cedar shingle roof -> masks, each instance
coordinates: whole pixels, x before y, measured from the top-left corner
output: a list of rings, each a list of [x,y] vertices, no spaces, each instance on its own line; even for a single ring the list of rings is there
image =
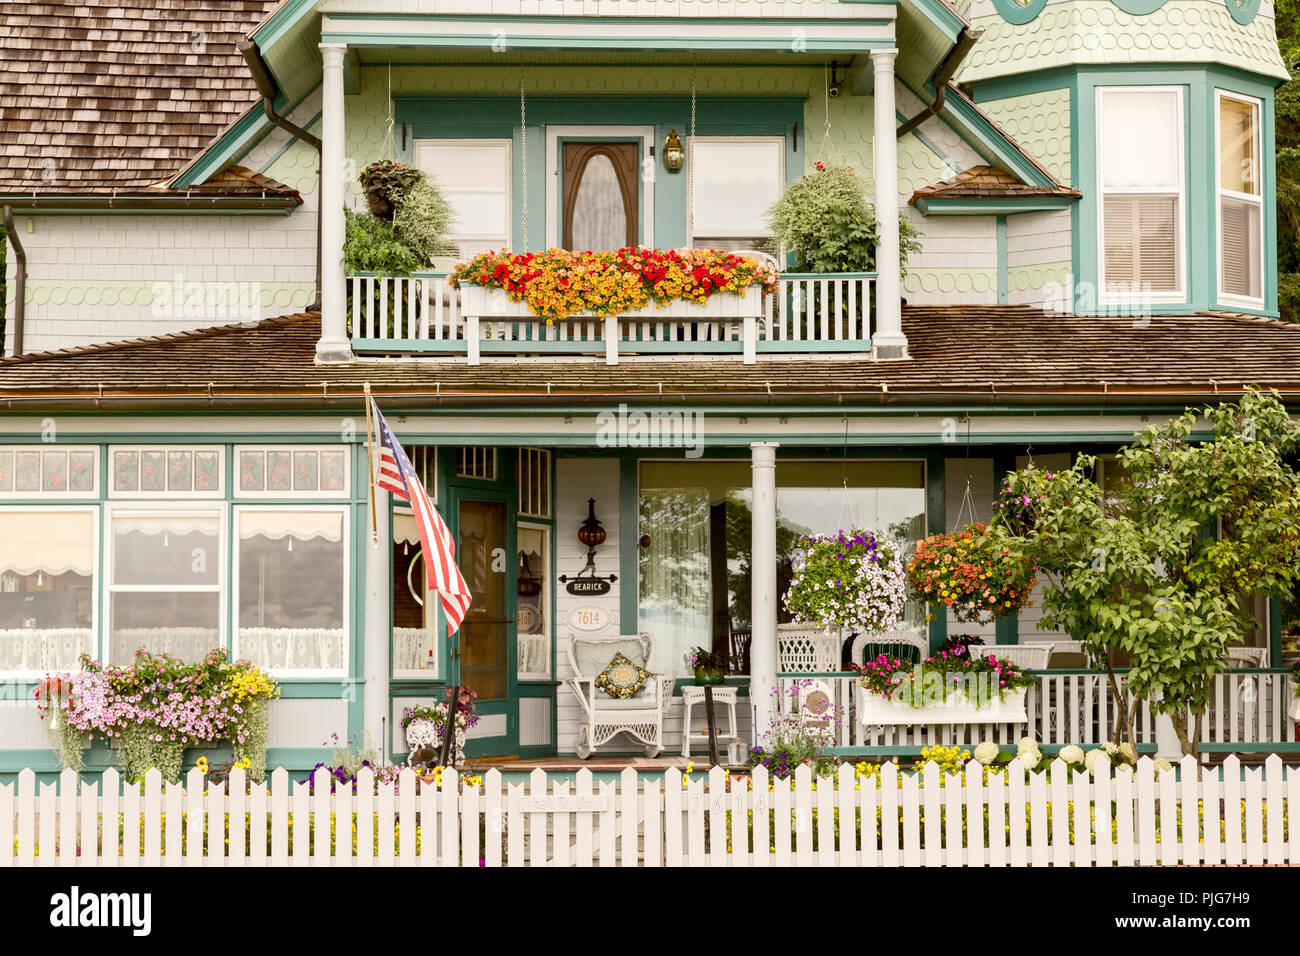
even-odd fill
[[[976,165],[947,180],[924,187],[915,191],[908,202],[914,203],[920,198],[942,197],[947,198],[996,198],[1077,197],[1081,195],[1079,191],[1062,186],[1042,187],[1024,183],[1014,175],[987,165]]]
[[[234,44],[278,3],[274,0],[186,0],[39,2],[4,0],[0,11],[0,192],[93,193],[140,189],[173,177],[202,147],[259,101],[256,89]]]
[[[450,404],[597,400],[606,395],[668,395],[739,402],[808,401],[939,402],[956,396],[993,402],[1036,396],[1065,403],[1080,396],[1165,397],[1230,393],[1252,384],[1300,395],[1300,326],[1233,314],[1155,316],[1143,323],[1130,318],[1053,316],[1029,306],[915,306],[903,310],[910,360],[875,362],[860,358],[765,358],[747,367],[738,358],[629,360],[607,367],[601,358],[584,361],[491,358],[472,368],[461,357],[363,361],[341,366],[313,365],[319,315],[304,314],[268,319],[251,326],[237,325],[0,360],[0,411],[17,398],[39,398],[48,406],[62,399],[95,399],[105,406],[120,398],[148,398],[161,404],[188,398],[205,404],[255,403],[262,407],[288,401],[355,400],[366,381],[378,392]]]

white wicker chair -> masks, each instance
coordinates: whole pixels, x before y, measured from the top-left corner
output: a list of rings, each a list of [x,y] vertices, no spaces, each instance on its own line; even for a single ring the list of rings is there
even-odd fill
[[[653,638],[647,633],[600,637],[569,635],[566,645],[568,661],[573,674],[565,683],[577,699],[582,712],[579,734],[575,750],[580,759],[587,759],[596,747],[608,742],[620,732],[625,732],[642,743],[647,757],[657,756],[663,749],[663,715],[672,696],[674,680],[671,676],[653,675],[636,695],[627,699],[614,699],[595,686],[595,679],[618,652],[647,669],[655,648]]]
[[[910,656],[914,653],[918,662],[930,656],[928,635],[909,630],[901,629],[878,633],[862,633],[855,637],[851,649],[851,662],[860,666],[864,663],[863,656],[867,647],[879,648],[878,653],[892,653],[901,658],[905,652]]]
[[[1233,669],[1240,669],[1263,668],[1267,666],[1268,649],[1263,647],[1229,646],[1226,650],[1226,656],[1229,666]]]
[[[1046,668],[1053,650],[1051,646],[1041,645],[972,645],[968,648],[972,658],[983,658],[992,655],[1019,667],[1035,670]]]
[[[791,623],[777,625],[777,636],[779,657],[778,672],[783,673],[818,673],[837,672],[841,670],[841,656],[842,638],[839,632],[829,632],[814,625]]]

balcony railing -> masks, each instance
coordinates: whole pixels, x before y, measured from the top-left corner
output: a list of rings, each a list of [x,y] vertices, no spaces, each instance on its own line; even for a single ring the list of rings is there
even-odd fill
[[[755,289],[745,296],[717,295],[701,306],[687,303],[644,309],[632,315],[611,317],[577,316],[549,325],[499,292],[470,287],[453,290],[445,272],[422,272],[409,277],[379,277],[364,273],[348,276],[350,331],[354,351],[392,355],[439,353],[465,356],[469,364],[478,364],[482,355],[604,355],[607,364],[616,364],[626,354],[739,355],[750,365],[762,354],[870,352],[876,273],[816,274],[783,273],[777,292],[761,296]]]

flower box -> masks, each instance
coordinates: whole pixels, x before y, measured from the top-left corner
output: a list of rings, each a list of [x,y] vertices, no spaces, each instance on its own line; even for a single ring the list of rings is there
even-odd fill
[[[711,295],[702,303],[680,300],[671,302],[661,307],[652,302],[643,307],[619,314],[621,318],[631,321],[652,321],[669,318],[697,321],[756,318],[762,314],[762,288],[756,285],[747,287],[742,293],[718,292]],[[462,287],[462,315],[482,319],[525,319],[541,322],[546,321],[533,313],[526,301],[511,301],[503,291],[486,287],[466,281]],[[574,313],[565,319],[557,320],[556,325],[568,322],[602,320],[597,316],[587,313]]]
[[[973,703],[962,692],[953,692],[942,702],[919,707],[915,707],[902,700],[884,698],[859,686],[858,718],[865,726],[910,724],[962,724],[1027,723],[1026,688],[1009,691],[1004,697],[980,706]]]

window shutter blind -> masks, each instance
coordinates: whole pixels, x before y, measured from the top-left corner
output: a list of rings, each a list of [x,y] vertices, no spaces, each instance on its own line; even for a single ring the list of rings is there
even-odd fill
[[[1243,204],[1224,202],[1222,206],[1222,239],[1224,292],[1235,295],[1248,296],[1252,294],[1248,277],[1251,269],[1248,251],[1250,247],[1250,231],[1248,211]]]
[[[1108,291],[1139,293],[1145,289],[1155,292],[1173,291],[1177,288],[1176,197],[1122,196],[1105,199],[1105,274]]]

